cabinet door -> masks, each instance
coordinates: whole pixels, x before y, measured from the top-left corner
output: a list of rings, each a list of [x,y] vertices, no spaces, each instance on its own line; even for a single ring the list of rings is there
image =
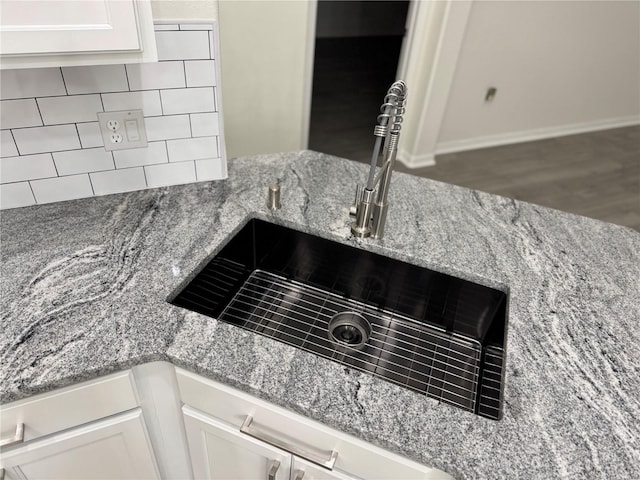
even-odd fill
[[[276,448],[242,434],[236,429],[188,406],[183,406],[183,413],[194,473],[195,479],[228,480],[288,480],[291,468],[291,455]]]
[[[30,0],[2,0],[0,22],[0,67],[4,69],[106,64],[157,61],[157,56],[150,0]]]
[[[159,479],[154,456],[147,435],[140,408],[40,439],[1,453],[0,464],[5,470],[5,479],[12,480],[58,479],[63,480],[118,479]]]
[[[331,471],[294,456],[292,468],[291,480],[358,480],[359,477],[352,476],[335,470]]]
[[[27,2],[20,0],[2,0],[2,55],[42,54],[72,52],[89,52],[115,50],[139,50],[141,46],[138,36],[138,26],[136,18],[136,7],[133,0],[112,1],[108,0],[63,0],[53,2],[49,0],[34,0]]]

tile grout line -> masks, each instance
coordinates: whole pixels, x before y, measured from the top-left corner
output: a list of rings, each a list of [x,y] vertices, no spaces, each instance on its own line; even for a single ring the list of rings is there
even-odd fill
[[[182,62],[184,78],[185,82],[185,88],[189,88],[187,76],[186,67],[186,60],[183,60]]]
[[[37,97],[33,97],[33,99],[36,105],[38,113],[40,117],[42,124],[41,126],[45,126],[44,119],[41,112],[40,106],[38,102],[38,98]],[[29,128],[37,128],[37,126],[33,126],[31,127],[26,127]]]
[[[20,149],[18,148],[18,144],[13,133],[13,129],[9,129],[11,137],[12,137],[14,144],[16,148],[17,153],[18,151],[18,156],[21,156]]]
[[[96,196],[94,187],[92,182],[90,173],[92,172],[87,172],[86,174],[89,180],[90,185],[92,192],[92,196]]]
[[[144,179],[145,180],[145,184],[146,188],[149,188],[149,184],[147,179],[147,175],[145,166],[142,166]]]
[[[76,133],[80,147],[80,149],[74,149],[77,150],[83,150],[84,148],[82,144],[82,142],[81,137],[80,137],[78,128],[77,123],[72,124],[74,125]]]
[[[161,116],[165,116],[163,103],[162,94],[162,89],[157,89],[158,94],[160,103],[161,112]]]
[[[53,152],[46,152],[49,154],[55,169],[56,173],[56,177],[51,177],[54,178],[60,178],[60,176],[55,159],[54,155],[53,157]]]
[[[125,76],[127,84],[127,91],[130,92],[131,92],[130,81],[129,81],[127,65],[123,65],[125,73]]]
[[[66,83],[66,79],[65,81],[64,74],[62,68],[63,67],[59,67],[59,69],[63,83],[64,88],[67,96],[69,95],[68,89]]]
[[[31,185],[31,180],[28,180],[27,182],[29,185],[30,190],[32,194],[35,204],[39,204],[35,195],[32,184]]]

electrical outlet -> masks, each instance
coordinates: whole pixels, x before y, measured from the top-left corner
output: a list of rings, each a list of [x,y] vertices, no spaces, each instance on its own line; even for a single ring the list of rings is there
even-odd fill
[[[119,129],[120,127],[120,123],[117,121],[119,120],[108,120],[107,123],[107,128],[111,129],[109,130],[115,131]]]
[[[132,110],[130,111],[100,112],[97,115],[104,144],[105,150],[109,151],[114,150],[138,148],[147,146],[147,140],[142,110]]]

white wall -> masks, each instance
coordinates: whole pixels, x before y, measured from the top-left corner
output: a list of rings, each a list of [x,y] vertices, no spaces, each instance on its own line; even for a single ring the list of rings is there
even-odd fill
[[[229,159],[235,156],[296,150],[305,148],[307,141],[310,100],[313,36],[308,34],[314,27],[315,3],[306,1],[251,1],[221,0],[219,6],[221,49],[221,67],[226,145]]]
[[[452,151],[622,125],[640,121],[640,1],[509,1],[478,1],[473,3],[436,147],[437,152]],[[491,86],[498,87],[497,96],[492,103],[484,103],[485,90]]]
[[[408,35],[403,46],[398,76],[406,80],[409,90],[407,111],[404,119],[403,130],[399,145],[398,159],[407,166],[413,168],[435,165],[435,148],[448,96],[455,70],[456,63],[462,44],[471,6],[471,2],[459,1],[419,1],[411,5],[408,21]]]
[[[307,141],[313,45],[307,41],[315,26],[310,20],[316,6],[314,1],[264,0],[152,0],[154,20],[190,19],[217,19],[219,23],[220,41],[221,93],[225,107],[223,113],[227,154],[228,158],[244,155],[278,152],[305,148]]]
[[[153,16],[154,20],[199,19],[214,20],[218,18],[218,0],[151,0]]]

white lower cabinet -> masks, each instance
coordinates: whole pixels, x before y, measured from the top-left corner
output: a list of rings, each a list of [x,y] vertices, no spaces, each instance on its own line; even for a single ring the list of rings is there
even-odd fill
[[[160,479],[155,457],[138,400],[131,371],[125,371],[49,393],[38,395],[0,407],[0,415],[2,419],[0,443],[0,479],[4,474],[4,480],[25,480],[48,479],[71,480],[110,479]]]
[[[6,480],[42,479],[77,480],[100,479],[158,479],[154,457],[147,438],[140,408],[135,410],[117,415],[38,440],[3,454],[2,461]]]
[[[182,409],[194,475],[196,479],[227,480],[287,480],[344,480],[365,479],[388,480],[452,480],[445,472],[427,467],[306,418],[221,384],[177,368],[177,381],[183,405]]]
[[[194,472],[195,479],[233,480],[354,480],[356,477],[318,466],[280,449],[241,433],[235,428],[185,405],[183,412]]]
[[[290,454],[240,433],[235,429],[221,422],[194,409],[184,406],[183,411],[185,424],[195,479],[236,480],[257,480],[261,479],[278,480],[289,480],[292,459]]]
[[[166,362],[153,362],[122,372],[0,406],[0,480],[88,480],[92,479],[169,480],[201,479],[230,480],[452,480],[448,474],[425,466],[230,387],[173,366]]]
[[[355,477],[341,473],[337,471],[330,471],[306,461],[296,457],[294,457],[292,465],[291,476],[291,480],[353,480]]]

